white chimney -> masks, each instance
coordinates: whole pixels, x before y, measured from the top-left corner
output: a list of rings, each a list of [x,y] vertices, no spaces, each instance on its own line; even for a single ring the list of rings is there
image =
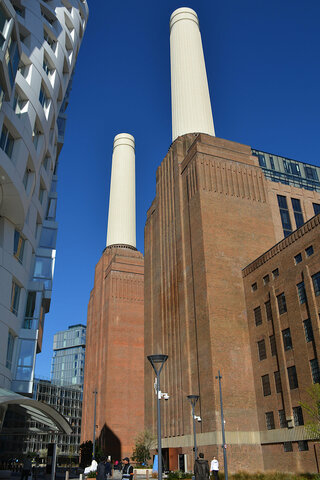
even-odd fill
[[[205,133],[214,136],[215,134],[205,64],[198,18],[195,11],[187,7],[183,7],[174,11],[170,19],[170,38],[171,72],[172,116],[172,140],[174,141],[178,136],[190,133]]]
[[[109,207],[107,238],[107,247],[114,245],[123,245],[136,248],[136,226],[135,203],[135,141],[133,136],[126,133],[115,135],[113,149]]]

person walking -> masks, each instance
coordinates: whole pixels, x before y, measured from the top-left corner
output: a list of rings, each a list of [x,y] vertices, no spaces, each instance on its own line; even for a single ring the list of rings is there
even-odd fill
[[[105,460],[101,460],[98,465],[97,469],[97,473],[96,478],[98,480],[105,480],[106,475],[106,471]]]
[[[209,475],[210,473],[208,461],[204,459],[204,455],[203,453],[199,453],[199,458],[196,459],[194,464],[194,468],[195,480],[209,480]]]
[[[112,470],[110,461],[107,459],[105,463],[105,471],[106,479],[108,479],[109,474],[111,477],[112,473]]]
[[[211,462],[210,471],[213,472],[214,478],[214,480],[218,480],[219,478],[219,473],[218,475],[219,469],[219,463],[215,456],[214,456],[212,461]]]
[[[21,476],[21,480],[28,480],[28,478],[31,473],[32,465],[31,460],[29,455],[28,454],[24,461],[22,468]]]
[[[124,457],[126,458],[123,458],[122,479],[124,479],[128,480],[133,479],[133,468],[131,464],[130,466],[130,460],[128,457]]]

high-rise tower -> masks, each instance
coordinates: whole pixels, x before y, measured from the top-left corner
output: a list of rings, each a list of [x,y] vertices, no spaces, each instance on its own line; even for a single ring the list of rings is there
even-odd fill
[[[96,439],[106,453],[116,459],[131,455],[137,433],[144,429],[144,399],[141,393],[144,383],[144,344],[143,293],[144,263],[142,254],[136,250],[135,206],[135,147],[134,138],[128,134],[120,134],[114,138],[107,238],[107,245],[95,269],[94,287],[91,293],[88,308],[85,370],[81,437],[82,441],[92,440],[92,429],[94,414],[94,402],[96,394]]]
[[[315,350],[305,339],[303,323],[311,314],[314,330],[319,331],[319,307],[320,281],[319,263],[314,256],[307,261],[307,252],[317,248],[317,222],[310,221],[305,227],[301,227],[320,207],[319,168],[254,150],[248,146],[215,137],[213,129],[209,130],[211,114],[197,17],[193,11],[183,8],[174,12],[171,18],[171,43],[173,142],[157,171],[156,182],[156,196],[147,214],[145,230],[145,355],[160,353],[169,355],[162,376],[162,387],[171,397],[163,407],[162,446],[166,469],[174,470],[180,467],[190,471],[193,465],[193,444],[191,407],[186,395],[195,394],[200,396],[196,409],[203,421],[196,426],[198,445],[207,457],[218,456],[222,470],[223,464],[219,388],[216,376],[221,370],[226,434],[227,454],[231,471],[244,470],[253,471],[283,469],[290,471],[315,471],[316,465],[312,442],[306,453],[307,436],[302,426],[299,401],[307,397],[303,389],[298,390],[298,378],[305,388],[320,376]],[[153,387],[154,377],[152,369],[145,359],[145,404],[146,427],[156,429],[156,400]],[[311,311],[306,308],[299,310],[298,295],[306,293]],[[285,249],[291,275],[285,274],[280,252]],[[288,308],[297,319],[294,330],[287,310],[284,290],[288,291]],[[281,348],[289,343],[290,325],[295,349]],[[247,268],[244,268],[276,243],[281,242]],[[305,270],[295,268],[295,255],[298,262],[306,262]],[[285,449],[295,441],[294,456]],[[280,276],[285,279],[293,278],[290,288]],[[295,369],[295,359],[305,363]],[[318,338],[315,334],[316,350],[320,347]],[[279,391],[282,381],[285,398]],[[281,429],[276,419],[281,415]]]
[[[45,314],[49,311],[54,267],[57,230],[56,216],[57,196],[56,190],[59,154],[63,145],[66,119],[66,113],[74,68],[88,18],[88,8],[85,0],[18,1],[3,0],[0,6],[0,214],[0,386],[31,395],[36,354],[41,351],[42,337]]]

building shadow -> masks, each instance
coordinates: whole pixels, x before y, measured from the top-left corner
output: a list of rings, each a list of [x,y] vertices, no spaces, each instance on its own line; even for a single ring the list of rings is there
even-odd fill
[[[111,456],[112,460],[121,460],[122,456],[121,455],[121,443],[119,439],[109,427],[105,423],[104,425],[98,438],[97,437],[97,442],[102,451],[108,456]]]

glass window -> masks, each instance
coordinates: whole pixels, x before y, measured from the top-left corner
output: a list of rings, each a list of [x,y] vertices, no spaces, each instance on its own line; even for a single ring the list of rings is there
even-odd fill
[[[8,66],[8,70],[9,78],[12,88],[13,86],[14,82],[18,68],[18,67],[20,60],[20,56],[17,44],[17,42],[11,37],[8,44],[8,49],[6,53],[6,59]]]
[[[252,291],[256,291],[257,289],[257,283],[256,282],[251,285],[251,289]]]
[[[293,450],[292,442],[284,442],[283,444],[284,448],[284,452],[292,452]]]
[[[286,312],[287,312],[286,301],[284,293],[281,293],[281,294],[277,296],[278,307],[279,313],[280,315]]]
[[[317,272],[316,274],[312,276],[313,283],[314,287],[315,294],[316,296],[320,295],[320,272]]]
[[[290,164],[288,161],[283,159],[283,163],[284,171],[287,173],[291,173]]]
[[[291,337],[290,328],[288,328],[282,331],[282,332],[284,348],[286,351],[292,349],[292,341]]]
[[[282,408],[282,410],[279,410],[279,416],[280,428],[287,428],[287,422],[285,414],[285,412]]]
[[[273,412],[267,412],[265,413],[266,419],[266,426],[268,430],[275,429],[274,416]]]
[[[309,247],[305,249],[306,255],[307,257],[311,256],[314,252],[313,246],[312,245],[310,246]]]
[[[274,334],[269,337],[271,351],[271,355],[274,356],[277,354],[276,343],[275,336]]]
[[[0,148],[5,151],[5,152],[10,159],[12,156],[13,149],[14,143],[14,139],[13,137],[8,130],[5,125],[3,125],[0,140]]]
[[[57,230],[45,227],[43,227],[42,230],[40,240],[40,247],[43,247],[55,249],[56,245]]]
[[[14,348],[14,337],[9,330],[8,335],[7,349],[6,362],[6,368],[11,369],[12,365],[13,352]]]
[[[301,406],[297,406],[299,407],[293,407],[293,409],[294,425],[297,426],[304,425],[304,422],[302,410]]]
[[[291,221],[290,219],[289,212],[287,204],[287,200],[285,196],[279,195],[277,195],[279,208],[280,212],[280,215],[282,223],[283,231],[285,237],[292,233]]]
[[[19,301],[20,296],[21,288],[18,284],[13,281],[12,283],[11,300],[11,312],[13,312],[16,316],[18,315]]]
[[[303,215],[302,213],[300,200],[299,199],[291,198],[292,205],[297,228],[301,227],[304,223]]]
[[[24,247],[25,245],[25,239],[24,239],[19,231],[15,230],[14,237],[14,247],[13,251],[14,255],[19,261],[21,264],[23,260]]]
[[[263,282],[265,286],[266,285],[268,284],[270,279],[269,280],[269,275],[265,275],[263,278]]]
[[[277,267],[276,269],[272,271],[273,279],[277,278],[278,276],[279,278],[279,270]]]
[[[36,291],[34,291],[28,292],[28,294],[26,308],[24,322],[23,328],[26,329],[31,329],[33,320],[36,302]]]
[[[4,34],[7,22],[7,16],[2,6],[0,4],[0,48],[2,48],[5,42],[5,38]]]
[[[302,262],[302,254],[301,253],[297,254],[294,258],[295,262],[295,264],[301,263],[299,262]]]
[[[264,339],[262,340],[257,342],[258,348],[259,359],[260,361],[267,358],[266,349],[265,341]]]
[[[53,198],[52,198],[50,199],[49,200],[48,206],[47,217],[45,217],[49,220],[54,220],[56,215],[56,213],[57,199]]]
[[[304,440],[300,441],[298,441],[298,450],[301,451],[308,451],[309,449],[308,445],[308,441]]]
[[[257,327],[259,325],[262,324],[262,319],[261,310],[260,306],[259,306],[255,308],[254,311],[255,323]]]
[[[262,382],[263,394],[264,396],[268,396],[271,395],[271,390],[269,376],[268,374],[265,375],[261,377]]]
[[[53,267],[52,262],[52,258],[44,257],[36,257],[36,260],[34,272],[34,277],[37,278],[44,278],[51,279],[52,277],[52,269]]]
[[[298,284],[297,285],[298,296],[300,304],[306,303],[307,298],[306,297],[306,293],[305,288],[304,281],[303,281]]]
[[[273,169],[274,171],[275,167],[274,160],[272,156],[270,156],[269,159],[270,159],[270,163],[271,169]]]
[[[298,380],[295,366],[292,366],[287,368],[289,383],[290,389],[292,390],[298,388]]]
[[[306,342],[310,342],[314,340],[312,325],[311,319],[306,319],[303,323],[304,327]]]
[[[266,162],[264,154],[258,154],[259,164],[262,167],[266,167]]]
[[[277,393],[281,393],[282,391],[282,386],[280,373],[281,372],[277,371],[275,372],[274,373],[274,377],[275,381],[276,391]]]
[[[291,173],[294,175],[302,176],[301,175],[300,168],[298,164],[296,163],[290,162]]]
[[[314,214],[316,215],[320,213],[320,204],[314,203],[313,204]]]
[[[268,321],[272,321],[273,320],[271,304],[270,300],[266,302],[265,301],[266,316]]]
[[[306,178],[314,180],[318,180],[318,177],[316,169],[306,165],[304,166]]]
[[[317,358],[310,360],[311,373],[312,375],[313,383],[320,383],[320,374],[318,360]]]

